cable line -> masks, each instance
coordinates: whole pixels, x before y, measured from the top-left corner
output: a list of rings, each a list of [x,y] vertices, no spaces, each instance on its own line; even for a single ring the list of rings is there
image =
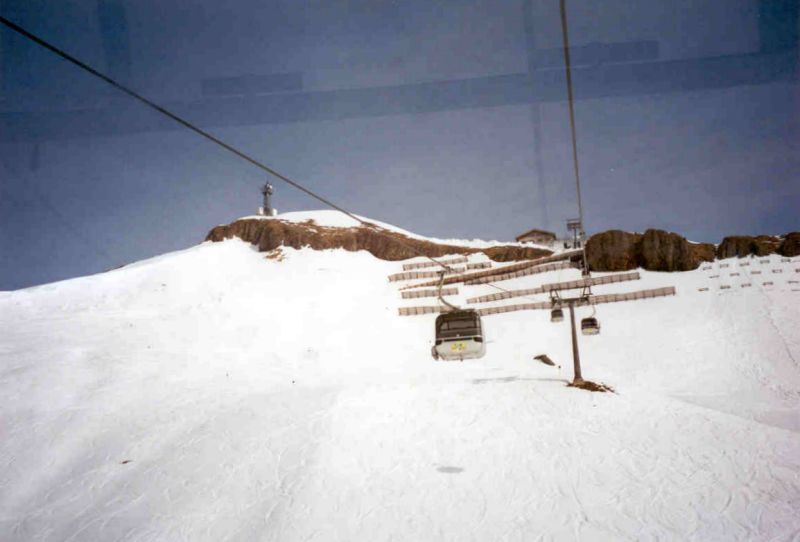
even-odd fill
[[[372,229],[376,226],[328,200],[243,152],[143,96],[121,84],[64,51],[28,31],[4,17],[0,16],[0,22],[15,31],[54,53],[62,58],[106,82],[126,94],[178,123],[199,135],[216,144],[251,164],[317,200],[325,205],[342,213],[366,227]],[[427,255],[401,240],[375,229],[375,232],[391,238],[396,242],[418,255],[426,258],[449,271],[450,267]]]
[[[6,26],[82,69],[99,78],[126,94],[178,123],[206,139],[218,145],[249,163],[317,200],[327,206],[344,214],[364,226],[371,229],[377,233],[391,239],[412,252],[433,262],[447,271],[452,271],[451,267],[420,251],[404,241],[381,231],[376,225],[364,220],[352,213],[328,200],[236,148],[125,86],[50,43],[28,31],[0,15],[0,21]],[[486,283],[491,287],[503,292],[510,291],[492,283]],[[443,303],[453,309],[457,308],[442,299]]]
[[[583,223],[583,211],[580,184],[579,164],[577,150],[575,119],[571,69],[571,63],[565,0],[560,0],[560,15],[562,31],[562,37],[568,99],[569,118],[570,122],[572,150],[576,187],[577,199],[581,232],[583,238],[581,241],[582,245],[583,263],[583,275],[588,274],[588,263],[586,259],[585,238],[585,231]]]

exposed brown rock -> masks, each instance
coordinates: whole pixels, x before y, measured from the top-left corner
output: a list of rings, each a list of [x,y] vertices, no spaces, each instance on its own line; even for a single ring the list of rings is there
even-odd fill
[[[695,260],[694,255],[687,240],[678,234],[661,230],[648,229],[641,238],[636,251],[637,261],[641,267],[648,270],[667,271],[685,271],[694,269],[699,265],[699,261]]]
[[[783,240],[779,248],[779,253],[784,256],[791,257],[800,255],[800,232],[792,232],[785,235]]]
[[[693,254],[693,258],[698,262],[713,262],[716,257],[716,247],[714,244],[706,243],[689,243],[690,250]]]
[[[593,235],[586,243],[587,258],[591,271],[620,271],[634,269],[638,267],[654,271],[683,271],[696,269],[702,261],[714,261],[715,247],[709,244],[692,244],[680,235],[662,230],[650,229],[643,234],[612,230]]]
[[[280,247],[267,252],[266,257],[268,259],[279,261],[283,261],[285,258],[284,253]]]
[[[716,256],[720,259],[735,257],[743,257],[751,255],[762,256],[778,252],[781,242],[780,237],[761,235],[759,236],[731,236],[725,237],[717,248]]]
[[[366,250],[378,258],[393,261],[411,258],[423,254],[433,258],[451,254],[470,254],[482,252],[494,261],[503,262],[533,260],[553,253],[539,248],[506,245],[481,249],[436,243],[411,237],[375,226],[363,226],[346,228],[320,226],[310,220],[302,223],[294,223],[277,219],[245,219],[213,228],[205,240],[216,241],[236,237],[256,245],[260,251],[267,252],[283,246],[298,248],[307,246],[317,250],[339,248],[351,251]],[[697,268],[701,262],[731,257],[753,255],[762,256],[776,252],[789,257],[800,255],[800,232],[789,233],[782,237],[768,236],[726,236],[718,247],[705,243],[691,243],[678,234],[650,228],[643,234],[612,230],[592,235],[586,243],[586,253],[590,269],[594,271],[624,271],[639,267],[655,271],[685,271]]]
[[[638,268],[636,253],[636,247],[642,235],[618,230],[610,230],[590,236],[586,244],[586,255],[589,268],[596,271],[622,271]]]
[[[606,392],[616,393],[613,387],[609,385],[602,383],[594,383],[596,382],[581,379],[577,379],[567,384],[567,387],[572,387],[588,391],[605,393]]]
[[[552,252],[545,250],[528,247],[500,246],[472,250],[472,252],[482,252],[490,259],[497,262],[507,262],[525,260],[531,260],[552,254]]]
[[[296,223],[275,219],[242,219],[229,224],[215,227],[208,233],[206,240],[217,242],[228,238],[237,237],[258,247],[259,251],[266,252],[282,246],[292,247],[298,249],[306,246],[318,250],[340,248],[350,251],[366,250],[378,258],[391,261],[403,260],[423,254],[432,257],[438,257],[450,254],[468,254],[484,252],[491,260],[503,262],[535,259],[552,253],[549,251],[533,247],[503,246],[480,249],[460,246],[440,244],[414,238],[375,226],[368,227],[362,226],[348,228],[319,226],[311,220],[300,223]]]

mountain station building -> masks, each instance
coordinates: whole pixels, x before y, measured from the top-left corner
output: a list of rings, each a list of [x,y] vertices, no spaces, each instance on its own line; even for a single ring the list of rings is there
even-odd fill
[[[553,245],[556,241],[556,234],[548,231],[536,229],[533,229],[516,237],[516,241],[522,243],[529,243],[543,245]]]

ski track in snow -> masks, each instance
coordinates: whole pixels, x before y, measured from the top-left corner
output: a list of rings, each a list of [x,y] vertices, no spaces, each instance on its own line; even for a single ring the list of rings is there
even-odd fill
[[[463,363],[433,362],[429,355],[433,317],[398,318],[399,293],[386,277],[401,266],[360,253],[285,249],[285,261],[268,260],[240,241],[232,240],[166,255],[104,274],[0,294],[0,394],[0,540],[226,540],[797,540],[800,535],[800,442],[799,293],[790,291],[783,274],[774,287],[720,291],[707,272],[643,273],[642,281],[598,287],[599,294],[675,284],[678,297],[598,306],[603,334],[581,340],[584,377],[614,385],[616,394],[594,394],[564,387],[572,375],[568,323],[549,324],[547,311],[510,313],[485,318],[487,356]],[[511,289],[573,278],[571,270],[504,282]],[[545,352],[561,367],[545,367],[531,358]],[[492,290],[481,285],[462,292],[457,301]],[[774,257],[763,268],[797,268]]]

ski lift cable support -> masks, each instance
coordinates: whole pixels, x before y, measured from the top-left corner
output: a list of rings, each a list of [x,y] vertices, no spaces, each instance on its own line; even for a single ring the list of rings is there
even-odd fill
[[[451,304],[444,299],[442,295],[442,289],[444,281],[445,274],[445,270],[442,270],[439,272],[440,276],[440,280],[437,289],[437,296],[439,301],[442,305],[447,307],[451,310],[455,311],[456,310],[460,310],[460,308]]]

